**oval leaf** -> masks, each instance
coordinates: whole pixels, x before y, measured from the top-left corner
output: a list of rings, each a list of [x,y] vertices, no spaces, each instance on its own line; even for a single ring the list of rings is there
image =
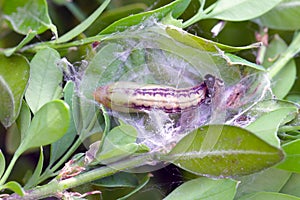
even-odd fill
[[[36,32],[31,31],[31,33],[30,31],[17,46],[10,48],[6,49],[3,51],[6,56],[10,56],[15,52],[20,49],[25,45],[31,41],[36,35]]]
[[[21,107],[20,113],[16,121],[7,129],[6,146],[6,150],[11,154],[13,154],[16,150],[20,144],[20,142],[24,136],[30,124],[31,120],[31,115],[30,110],[28,106],[24,100]]]
[[[55,100],[46,104],[35,114],[22,142],[15,154],[19,155],[28,149],[33,147],[37,147],[49,144],[55,142],[65,134],[68,128],[69,124],[70,117],[69,112],[69,108],[67,104],[60,100]]]
[[[272,166],[281,161],[284,156],[283,152],[279,149],[265,142],[247,130],[237,127],[225,125],[213,125],[209,126],[205,126],[195,130],[186,136],[181,140],[178,143],[167,156],[166,159],[181,168],[196,174],[218,177],[224,177],[250,174]]]
[[[24,191],[22,187],[18,182],[14,181],[9,181],[11,182],[7,182],[6,184],[0,186],[0,190],[8,189],[16,193],[21,196],[25,195],[24,194]]]
[[[60,157],[61,157],[72,144],[75,138],[77,133],[76,128],[74,122],[73,116],[72,105],[73,104],[72,100],[74,93],[75,83],[70,81],[66,83],[64,90],[64,101],[69,105],[70,111],[70,124],[68,130],[64,136],[54,143],[51,144],[50,163],[51,164],[52,164]]]
[[[11,126],[13,115],[14,117],[14,100],[12,92],[9,87],[9,86],[1,76],[0,78],[0,93],[1,97],[0,106],[1,110],[0,111],[0,119],[2,124],[6,127],[7,127]]]
[[[260,23],[264,26],[274,29],[287,30],[297,30],[300,28],[300,24],[298,19],[300,18],[300,4],[299,0],[283,0],[282,2],[273,9],[266,13],[258,19]]]
[[[224,54],[224,55],[229,65],[238,65],[247,66],[260,71],[266,71],[264,67],[248,61],[244,59],[233,54],[227,53]]]
[[[43,148],[40,148],[40,155],[38,163],[36,166],[34,173],[32,174],[28,181],[26,181],[26,186],[25,184],[24,189],[28,189],[33,187],[37,185],[42,171],[44,161]]]
[[[177,188],[165,198],[163,199],[166,200],[188,200],[201,199],[220,200],[218,199],[227,200],[232,200],[234,197],[236,190],[236,189],[238,182],[234,180],[228,179],[217,179],[217,180],[204,177],[200,177],[202,178],[195,179],[187,182],[183,184]]]
[[[299,197],[300,197],[300,189],[299,191],[300,185],[300,174],[298,173],[293,173],[288,181],[282,188],[280,192],[283,193],[293,195]]]
[[[279,127],[283,120],[284,120],[289,116],[295,116],[297,112],[297,108],[295,107],[285,107],[287,108],[282,108],[271,111],[268,112],[263,114],[248,126],[245,128],[248,130],[256,134],[256,135],[264,140],[274,146],[280,147],[280,142],[277,136],[277,131]]]
[[[49,29],[53,31],[57,35],[56,27],[52,23],[50,18],[48,14],[48,9],[46,0],[25,0],[21,1],[17,0],[10,0],[8,1],[4,1],[3,9],[5,18],[13,28],[17,32],[24,35],[32,31],[36,31],[38,35],[39,34]]]
[[[0,178],[1,178],[5,170],[6,165],[5,158],[1,150],[0,151]]]
[[[120,146],[125,145],[136,142],[137,134],[137,130],[132,126],[125,124],[123,125],[121,125],[114,128],[109,132],[105,138],[103,145],[103,148],[106,149],[110,149],[116,146]]]
[[[164,17],[168,15],[170,13],[172,13],[172,16],[175,18],[179,17],[185,10],[189,4],[191,0],[177,0],[165,6],[152,11],[150,11],[129,16],[121,19],[113,23],[102,31],[101,32],[100,34],[107,34],[119,31],[123,31],[127,29],[128,27],[136,25],[144,21],[148,18],[150,17],[154,17],[160,20]]]
[[[281,0],[218,0],[215,5],[215,6],[212,11],[208,14],[206,18],[214,18],[223,20],[234,21],[242,21],[252,19],[257,17],[265,13],[270,10],[278,4]]]
[[[266,192],[256,192],[258,193],[249,194],[238,199],[241,200],[300,200],[300,198],[293,196],[285,194],[280,193]]]
[[[15,55],[10,57],[5,57],[4,55],[0,55],[0,114],[0,121],[5,127],[9,127],[16,119],[18,117],[22,100],[25,90],[29,77],[29,65],[26,59],[20,56]]]
[[[227,52],[235,52],[248,49],[261,47],[260,46],[262,45],[260,43],[256,43],[246,46],[237,47],[226,45],[212,41],[189,33],[177,28],[171,26],[166,28],[166,32],[172,37],[176,40],[181,42],[187,45],[192,46],[196,48],[202,48],[206,50],[207,51],[211,51],[215,52],[217,51],[216,46],[222,50],[226,51]]]
[[[246,126],[246,129],[252,132],[265,141],[274,146],[280,147],[279,140],[277,134],[279,126],[291,121],[295,118],[298,109],[296,105],[290,102],[278,100],[270,99],[272,100],[267,100],[261,101],[256,104],[247,112],[243,114],[243,117],[249,118],[251,123]]]
[[[55,42],[58,43],[63,43],[68,41],[74,38],[80,34],[88,28],[101,14],[105,9],[110,2],[110,0],[105,0],[100,7],[84,21],[70,31],[65,34],[57,39]]]
[[[128,187],[133,188],[138,186],[139,182],[138,177],[134,174],[124,172],[120,172],[110,176],[102,178],[92,182],[92,184],[97,186],[113,188],[114,187]]]
[[[30,64],[31,69],[30,70],[30,81],[25,96],[27,102],[33,113],[36,113],[39,109],[41,107],[46,103],[52,100],[60,98],[62,88],[60,86],[62,79],[63,75],[61,70],[57,67],[57,63],[61,57],[56,50],[49,48],[45,48],[47,49],[40,50],[33,58]]]
[[[100,31],[107,27],[111,24],[118,20],[131,15],[136,14],[143,12],[147,9],[147,5],[144,3],[138,2],[140,3],[133,3],[119,7],[118,7],[108,10],[95,20],[95,22],[90,26],[88,28],[85,32],[86,35],[90,36],[98,34]]]
[[[22,106],[20,112],[20,114],[16,121],[16,123],[20,132],[21,136],[21,139],[23,139],[26,132],[30,125],[31,121],[31,113],[29,108],[26,102],[23,99]]]
[[[286,183],[291,175],[291,172],[286,172],[288,171],[280,170],[275,168],[271,168],[261,172],[253,174],[247,176],[243,176],[237,179],[240,183],[237,189],[237,192],[235,196],[236,199],[247,194],[255,192],[266,191],[273,192],[277,192],[281,191],[282,186]]]
[[[286,154],[286,159],[276,167],[280,169],[281,169],[298,173],[300,173],[300,139],[299,139],[291,142],[287,143],[282,146],[283,149]]]
[[[272,78],[271,82],[272,82],[271,86],[274,94],[277,98],[281,99],[285,97],[289,92],[293,85],[296,79],[296,64],[294,60],[290,60],[285,66],[277,75]],[[285,40],[281,39],[278,35],[275,35],[274,39],[273,39],[267,47],[267,48],[263,63],[262,65],[267,68],[272,66],[276,60],[275,58],[279,57],[281,53],[285,51],[288,47],[284,41]]]

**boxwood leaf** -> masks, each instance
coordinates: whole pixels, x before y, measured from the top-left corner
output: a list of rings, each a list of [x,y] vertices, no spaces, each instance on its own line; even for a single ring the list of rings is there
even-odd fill
[[[273,29],[288,30],[299,30],[300,26],[298,19],[300,18],[300,4],[298,0],[284,0],[274,8],[260,17],[258,19],[262,26],[265,26]]]
[[[233,54],[227,53],[225,53],[226,59],[229,65],[240,65],[247,66],[260,71],[266,71],[264,67],[248,61],[244,59]]]
[[[21,196],[25,195],[24,194],[24,191],[22,187],[18,182],[14,181],[9,181],[11,182],[7,182],[6,184],[0,186],[0,190],[8,189],[16,193]]]
[[[20,109],[22,100],[29,77],[29,65],[27,61],[24,57],[15,55],[10,57],[5,57],[4,55],[0,55],[0,114],[0,120],[2,124],[6,127],[11,126],[14,121],[15,121],[19,114]]]
[[[270,167],[276,164],[282,160],[284,156],[283,151],[265,142],[252,133],[244,129],[238,127],[225,125],[211,125],[196,129],[180,140],[167,156],[163,156],[161,160],[167,160],[173,163],[179,167],[193,173],[200,175],[204,175],[216,177],[225,177],[250,174]]]
[[[65,34],[57,39],[55,42],[58,43],[63,43],[68,41],[74,38],[87,29],[97,18],[97,17],[101,15],[101,14],[110,2],[110,0],[105,0],[100,7],[84,21],[70,31]]]
[[[202,48],[206,50],[207,51],[217,51],[216,46],[222,50],[226,51],[227,52],[235,52],[239,51],[253,48],[257,48],[262,45],[260,43],[256,43],[245,46],[237,47],[226,45],[219,43],[197,36],[194,35],[184,31],[170,26],[166,28],[166,32],[172,37],[176,40],[181,42],[187,45],[192,46],[196,48]],[[262,70],[261,66],[257,66],[255,65],[257,67]],[[251,66],[255,64],[251,63]]]
[[[239,198],[239,200],[276,200],[300,200],[300,198],[293,196],[285,194],[272,192],[256,192],[258,193],[253,193],[248,195],[242,196],[244,197]]]
[[[13,154],[18,147],[20,143],[20,141],[24,138],[24,134],[25,134],[31,122],[31,115],[30,110],[28,106],[24,100],[23,100],[21,108],[20,113],[16,121],[9,127],[7,131],[6,144],[6,149],[9,153]]]
[[[64,92],[64,101],[69,105],[70,111],[70,124],[68,130],[64,136],[54,143],[51,144],[50,163],[51,164],[53,164],[58,158],[62,156],[71,145],[72,144],[77,133],[76,128],[74,122],[72,108],[72,103],[73,105],[72,99],[73,99],[75,83],[70,81],[65,85]]]
[[[140,145],[136,144],[137,133],[136,129],[132,126],[123,124],[125,125],[121,125],[114,128],[109,132],[108,133],[104,139],[103,137],[103,143],[101,143],[98,152],[96,156],[97,161],[99,161],[102,163],[107,163],[120,158],[128,156],[132,154],[138,150],[139,146]]]
[[[39,160],[34,172],[31,176],[29,180],[27,181],[25,187],[24,185],[24,189],[28,189],[33,187],[37,185],[40,175],[42,171],[44,160],[43,149],[41,146],[40,151],[40,153]]]
[[[49,144],[55,142],[65,134],[68,128],[70,118],[68,105],[61,100],[54,100],[44,105],[38,112],[37,112],[33,118],[29,128],[28,128],[23,140],[22,140],[20,145],[15,154],[17,156],[18,156],[28,149],[33,147],[37,147]]]
[[[280,146],[280,142],[277,136],[277,131],[279,127],[283,120],[284,120],[289,116],[295,116],[297,112],[297,108],[295,107],[285,107],[287,108],[282,108],[274,110],[275,111],[270,111],[264,114],[259,117],[253,122],[248,126],[245,128],[250,131],[251,131],[264,140],[269,143],[273,145],[278,147]]]
[[[102,178],[92,182],[93,185],[104,187],[131,187],[129,188],[137,187],[139,183],[138,178],[135,174],[128,173],[124,172],[120,172],[110,176]]]
[[[277,136],[278,128],[282,125],[292,120],[296,117],[297,111],[297,106],[290,102],[278,100],[270,99],[272,100],[268,100],[260,101],[247,112],[243,114],[252,121],[246,128],[248,130],[252,132],[267,142],[275,146],[279,147],[279,140]]]
[[[280,170],[275,168],[271,168],[257,173],[237,178],[237,179],[240,183],[237,189],[237,192],[235,196],[237,199],[240,197],[250,193],[263,191],[274,192],[279,192],[284,185],[289,179],[290,178],[292,173],[284,170]]]
[[[145,3],[139,2],[137,3],[133,3],[119,7],[114,8],[108,10],[95,20],[95,22],[84,32],[89,36],[95,35],[97,34],[106,27],[118,20],[129,16],[133,14],[141,13],[147,9],[147,5]]]
[[[234,21],[242,21],[252,19],[257,17],[265,13],[270,10],[278,4],[281,0],[218,0],[215,4],[213,10],[207,14],[206,18],[214,18],[223,20]]]
[[[46,103],[52,100],[60,98],[61,93],[62,89],[60,85],[63,75],[61,70],[57,66],[57,62],[59,61],[60,57],[59,53],[55,50],[50,48],[46,48],[37,52],[33,58],[30,64],[30,80],[29,85],[25,94],[26,101],[34,114]]]
[[[29,42],[36,36],[36,32],[35,31],[31,31],[29,32],[28,32],[21,42],[16,46],[11,48],[6,49],[3,51],[6,56],[10,56],[16,51],[20,49]]]
[[[137,14],[126,17],[123,18],[113,23],[109,26],[100,32],[100,34],[107,34],[119,31],[123,31],[127,29],[128,27],[136,25],[146,20],[147,18],[152,17],[156,18],[159,20],[166,16],[171,12],[174,18],[178,18],[185,10],[189,4],[191,0],[176,0],[167,5],[162,7],[155,10],[150,11]]]
[[[290,178],[287,182],[283,187],[280,192],[283,193],[293,195],[299,197],[300,197],[300,189],[299,191],[300,185],[300,174],[298,173],[293,173]]]
[[[30,125],[31,121],[31,115],[29,107],[25,101],[23,100],[21,109],[20,114],[16,121],[17,126],[20,131],[21,137],[21,139],[23,139],[26,132]]]
[[[227,200],[232,200],[234,197],[238,183],[239,182],[231,179],[211,179],[206,177],[202,177],[200,178],[194,179],[187,182],[183,184],[177,188],[165,198],[163,199],[166,200],[176,200],[181,199],[188,200],[199,199],[220,200],[218,199]]]
[[[292,59],[287,63],[283,69],[272,78],[271,82],[272,82],[271,86],[274,94],[277,98],[281,99],[285,97],[289,92],[293,85],[296,79],[296,64],[294,60]],[[284,40],[279,37],[279,35],[275,35],[273,39],[267,47],[266,53],[262,65],[267,68],[271,66],[277,60],[276,58],[280,59],[280,54],[285,51],[288,47],[284,41]]]
[[[282,146],[283,149],[286,154],[286,158],[283,162],[278,165],[277,164],[277,168],[294,172],[300,173],[300,139],[299,139],[291,142],[287,143]]]
[[[0,151],[0,179],[3,174],[5,170],[6,165],[5,158],[1,150]]]
[[[15,31],[21,34],[26,35],[30,32],[34,31],[38,34],[42,33],[49,29],[57,36],[57,31],[55,26],[52,23],[48,13],[48,8],[46,0],[25,0],[21,1],[17,0],[10,0],[8,1],[4,1],[3,10],[4,14],[4,18],[8,21]]]

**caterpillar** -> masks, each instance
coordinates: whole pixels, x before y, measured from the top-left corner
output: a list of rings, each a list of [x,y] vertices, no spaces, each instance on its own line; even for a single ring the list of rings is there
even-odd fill
[[[98,87],[93,94],[95,100],[99,103],[113,110],[127,113],[148,111],[154,109],[162,110],[167,113],[177,113],[196,108],[201,104],[207,102],[208,99],[212,98],[216,80],[214,76],[207,74],[203,82],[195,86],[187,88],[178,89],[173,87],[150,84],[146,84],[142,85],[134,82],[117,82],[107,85]]]

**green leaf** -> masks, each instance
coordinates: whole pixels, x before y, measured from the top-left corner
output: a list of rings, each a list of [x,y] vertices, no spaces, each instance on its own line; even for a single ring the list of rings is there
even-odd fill
[[[103,149],[97,156],[95,162],[91,163],[94,164],[94,165],[100,163],[104,164],[108,164],[116,161],[129,156],[136,152],[138,149],[138,145],[134,143],[130,143],[132,144],[128,144],[120,146],[114,146],[110,149]]]
[[[31,176],[29,180],[26,183],[24,187],[24,189],[29,189],[37,185],[37,184],[39,180],[40,175],[42,171],[44,159],[43,153],[43,149],[41,146],[40,151],[40,155],[39,160],[34,172]]]
[[[272,192],[279,192],[283,186],[284,186],[291,176],[291,172],[286,172],[288,171],[281,170],[274,168],[269,168],[271,169],[264,170],[264,171],[249,175],[240,177],[236,179],[240,182],[239,187],[238,185],[237,192],[235,198],[239,199],[238,198],[244,195],[251,193],[263,191]]]
[[[280,99],[284,98],[289,92],[293,85],[296,79],[296,64],[294,60],[290,60],[285,66],[277,75],[272,78],[271,83],[272,90],[275,96]],[[262,65],[267,68],[271,66],[276,60],[280,55],[283,52],[287,49],[287,45],[277,34],[273,39],[267,47],[266,53]]]
[[[0,120],[2,124],[6,127],[10,127],[14,120],[14,118],[13,120],[15,114],[14,113],[15,109],[14,108],[14,101],[12,92],[9,87],[8,85],[2,77],[1,75],[0,78],[0,93],[1,97],[0,106]]]
[[[31,31],[27,33],[25,37],[16,47],[10,48],[4,50],[4,54],[7,56],[10,56],[15,52],[20,49],[25,45],[28,43],[35,37],[37,33],[35,31]]]
[[[300,139],[287,143],[283,145],[282,146],[282,147],[286,155],[286,159],[281,163],[278,166],[277,164],[277,168],[289,171],[300,173]]]
[[[230,21],[243,21],[255,18],[265,13],[270,10],[278,4],[281,0],[218,0],[215,4],[212,11],[208,13],[205,17],[206,18],[212,18]]]
[[[190,133],[178,142],[176,146],[172,150],[166,157],[162,157],[162,160],[167,160],[173,163],[179,167],[192,173],[200,175],[204,175],[218,177],[224,177],[240,175],[245,175],[260,171],[276,164],[282,160],[284,156],[283,152],[279,149],[265,142],[252,133],[244,129],[237,127],[225,125],[211,125],[199,128]]]
[[[298,0],[282,0],[280,4],[279,4],[274,8],[260,17],[258,18],[259,22],[262,26],[265,26],[273,29],[286,30],[299,30],[300,26],[298,19],[300,18],[300,4]]]
[[[30,64],[31,69],[30,70],[30,80],[29,85],[25,94],[26,101],[34,114],[46,103],[52,100],[60,98],[61,92],[61,88],[60,84],[61,84],[63,75],[61,70],[57,66],[57,64],[60,59],[59,53],[55,50],[50,48],[46,48],[37,52],[33,58]]]
[[[137,3],[132,3],[121,7],[117,7],[112,9],[110,9],[105,12],[98,18],[95,21],[87,30],[85,33],[90,36],[98,34],[99,32],[108,26],[116,21],[129,16],[133,14],[141,13],[147,9],[147,5],[143,3],[139,2]]]
[[[22,100],[29,77],[29,65],[27,61],[24,57],[15,55],[10,57],[5,57],[4,55],[0,55],[0,121],[6,128],[12,125],[12,124],[16,119],[18,117],[21,105]]]
[[[5,170],[6,165],[5,158],[1,150],[0,151],[0,178],[1,178]]]
[[[137,135],[137,131],[133,126],[127,125],[121,125],[112,129],[107,135],[104,141],[103,148],[104,149],[108,149],[114,146],[114,145],[118,145],[119,146],[137,142],[136,141]]]
[[[227,200],[232,200],[234,197],[238,183],[237,181],[230,179],[212,179],[204,177],[203,177],[192,180],[191,180],[183,184],[177,188],[165,198],[163,199],[166,200],[192,200],[197,199],[206,200],[220,200],[218,199]]]
[[[235,55],[229,53],[225,53],[226,59],[229,65],[238,65],[247,66],[252,68],[256,70],[262,71],[266,71],[266,70],[263,66],[255,64]]]
[[[280,193],[266,192],[259,192],[251,194],[242,197],[237,200],[300,200],[300,198],[293,196],[285,194]]]
[[[7,131],[6,144],[7,151],[11,153],[12,154],[14,153],[20,144],[20,142],[23,138],[24,140],[24,135],[30,125],[31,119],[31,115],[30,110],[28,106],[24,100],[23,100],[21,108],[20,113],[16,121],[9,127]]]
[[[147,174],[142,180],[139,186],[138,186],[132,191],[126,195],[120,198],[117,199],[119,200],[126,200],[131,196],[136,193],[140,190],[149,182],[151,177],[153,177],[149,174]]]
[[[57,36],[57,32],[56,27],[52,24],[51,20],[48,14],[48,8],[46,0],[25,0],[21,1],[17,0],[10,0],[8,1],[4,1],[3,10],[4,14],[4,18],[8,21],[15,31],[21,34],[26,35],[30,32],[34,31],[38,34],[42,33],[48,29],[50,29]]]
[[[159,20],[166,16],[171,12],[174,18],[178,18],[185,10],[189,4],[191,0],[177,0],[167,5],[162,7],[155,10],[137,14],[126,17],[123,18],[113,23],[102,31],[101,30],[100,34],[108,34],[119,31],[123,31],[127,29],[128,27],[136,25],[144,21],[150,17],[153,17]]]
[[[285,51],[281,53],[281,55],[277,61],[270,67],[269,66],[268,74],[271,79],[279,73],[294,56],[300,51],[299,45],[300,39],[300,33],[296,32],[294,37],[292,41],[288,47]]]
[[[282,109],[297,109],[297,104],[295,104],[292,102],[287,101],[283,100],[272,99],[268,99],[266,100],[260,101],[253,106],[246,114],[250,117],[255,117],[251,120],[253,121],[268,112],[270,112]],[[282,125],[283,125],[290,121],[295,119],[296,114],[292,114],[294,115],[285,116],[287,117],[279,124]]]
[[[48,103],[47,103],[37,112],[33,118],[29,128],[28,129],[23,140],[22,140],[20,145],[15,154],[17,156],[18,156],[28,149],[30,148],[42,146],[55,142],[65,134],[68,128],[69,124],[70,117],[69,112],[69,108],[67,104],[60,100],[54,100]]]
[[[31,113],[29,108],[26,102],[23,99],[22,106],[20,112],[20,114],[16,121],[16,123],[20,132],[21,136],[21,139],[24,139],[25,135],[26,132],[30,125],[31,121]]]
[[[299,104],[300,104],[300,94],[290,94],[286,96],[286,100]]]
[[[24,191],[21,185],[15,181],[10,181],[3,185],[0,185],[0,191],[6,189],[8,189],[18,194],[18,195],[22,196],[24,195]]]
[[[69,81],[69,82],[66,83],[64,90],[64,98],[65,102],[69,105],[70,111],[70,124],[68,130],[64,135],[64,136],[57,141],[51,144],[50,163],[51,164],[53,164],[58,158],[62,156],[71,145],[73,142],[77,134],[76,128],[74,122],[73,116],[72,105],[73,104],[72,100],[74,93],[75,86],[74,82]]]
[[[296,107],[292,107],[288,108],[289,107],[285,108],[278,109],[274,111],[270,111],[262,115],[249,125],[245,128],[248,130],[252,132],[270,144],[277,147],[280,147],[280,142],[278,138],[277,137],[277,132],[279,127],[283,120],[285,120],[287,116],[295,116],[297,112],[297,108]]]
[[[55,42],[56,43],[63,43],[68,41],[74,38],[80,34],[88,28],[101,14],[110,2],[110,0],[105,0],[100,7],[84,21],[74,28],[62,36],[58,38]]]
[[[300,185],[300,174],[298,173],[293,173],[288,181],[281,190],[280,192],[283,193],[296,196],[299,197],[300,197],[300,189],[299,191]]]
[[[110,176],[102,178],[92,182],[92,184],[97,186],[113,188],[114,187],[127,187],[131,188],[133,187],[137,187],[139,183],[138,178],[135,174],[128,173],[124,172],[120,172]]]
[[[207,51],[211,51],[215,52],[217,51],[216,46],[222,50],[226,51],[227,52],[235,52],[248,49],[254,48],[258,48],[260,45],[260,43],[255,43],[247,46],[237,47],[226,45],[220,43],[214,42],[214,41],[199,37],[179,29],[170,26],[166,28],[166,31],[172,38],[185,44],[196,48],[202,48],[206,50]],[[236,56],[234,57],[233,55],[229,54],[230,58],[234,59],[235,58],[236,59],[231,62],[237,61],[237,59],[242,60],[239,64],[241,63],[249,65],[250,63],[250,62],[243,60],[240,58]],[[252,66],[254,66],[260,70],[263,69],[262,67],[251,63],[251,67]]]
[[[135,128],[129,125],[121,124],[123,125],[118,126],[114,128],[102,139],[103,143],[100,143],[99,147],[98,144],[90,149],[89,154],[91,155],[95,155],[96,160],[92,164],[96,164],[100,162],[103,163],[107,163],[118,160],[118,159],[126,157],[132,154],[138,150],[140,145],[136,144],[137,132]]]
[[[19,129],[16,123],[13,123],[7,130],[7,135],[5,139],[6,150],[9,154],[13,154],[16,150],[20,144],[21,138],[21,134]]]
[[[279,126],[288,122],[295,118],[298,108],[293,104],[288,102],[276,100],[265,100],[267,101],[262,101],[256,104],[250,111],[245,114],[245,116],[253,116],[253,122],[248,125],[246,129],[252,132],[265,141],[274,146],[280,147],[280,143],[278,138],[277,133]],[[267,108],[267,113],[266,111]]]

